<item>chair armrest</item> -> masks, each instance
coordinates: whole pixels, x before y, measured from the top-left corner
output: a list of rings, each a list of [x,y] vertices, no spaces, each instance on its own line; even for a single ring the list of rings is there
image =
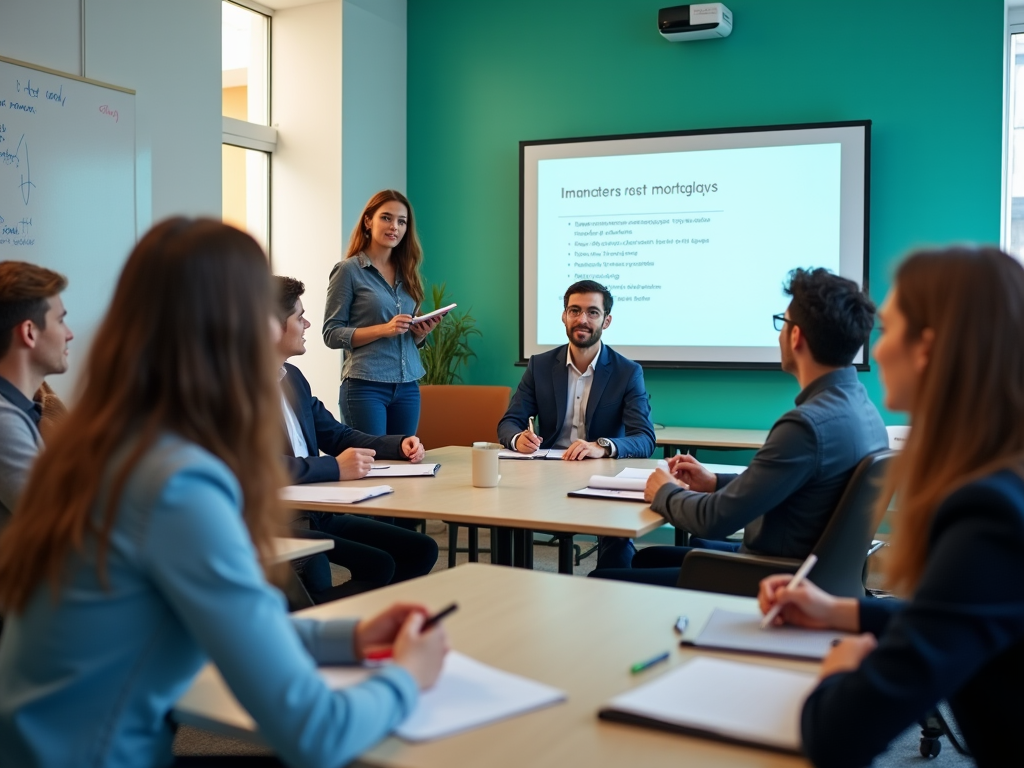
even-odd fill
[[[711,550],[693,549],[686,556],[681,567],[676,587],[682,588],[752,597],[757,595],[760,581],[767,576],[780,573],[796,573],[802,561],[786,558],[769,557],[740,553],[733,553]]]

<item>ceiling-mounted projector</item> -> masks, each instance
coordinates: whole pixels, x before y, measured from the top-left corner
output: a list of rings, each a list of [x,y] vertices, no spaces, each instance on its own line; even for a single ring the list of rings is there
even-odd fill
[[[659,10],[658,24],[661,35],[670,41],[688,41],[728,37],[732,30],[732,13],[723,3],[704,3],[663,8]]]

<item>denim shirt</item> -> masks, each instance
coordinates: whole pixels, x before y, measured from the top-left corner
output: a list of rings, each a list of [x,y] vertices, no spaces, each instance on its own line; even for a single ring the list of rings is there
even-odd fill
[[[414,315],[418,307],[406,290],[399,274],[393,289],[362,252],[353,257],[344,259],[332,269],[328,289],[322,334],[328,348],[345,350],[341,379],[353,378],[386,383],[402,383],[416,381],[425,374],[412,331],[393,337],[381,338],[356,348],[351,345],[355,329],[386,323],[399,314]]]

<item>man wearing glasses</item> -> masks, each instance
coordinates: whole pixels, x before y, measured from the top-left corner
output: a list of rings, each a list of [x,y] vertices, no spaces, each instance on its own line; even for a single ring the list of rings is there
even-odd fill
[[[569,343],[531,358],[517,390],[498,426],[498,435],[503,446],[527,455],[541,449],[564,449],[563,460],[582,460],[588,458],[649,458],[654,451],[655,438],[642,368],[601,342],[601,333],[611,325],[612,296],[604,285],[586,279],[574,284],[565,292],[562,317]],[[598,567],[628,567],[635,550],[629,539],[600,539]]]
[[[801,387],[793,409],[780,416],[744,474],[712,474],[691,456],[676,456],[669,460],[669,472],[656,469],[646,484],[645,499],[674,526],[699,538],[690,540],[693,546],[802,560],[813,550],[856,466],[865,456],[888,448],[888,437],[882,420],[851,364],[860,349],[868,342],[876,307],[854,282],[820,269],[791,271],[786,293],[792,297],[787,311],[774,317],[781,353],[782,369],[795,377]],[[597,570],[591,575],[674,587],[688,547],[648,547],[634,557],[631,568]],[[742,528],[744,532],[742,543],[722,540]]]

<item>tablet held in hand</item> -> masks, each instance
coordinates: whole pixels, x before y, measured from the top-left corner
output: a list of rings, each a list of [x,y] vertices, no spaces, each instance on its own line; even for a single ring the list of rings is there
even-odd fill
[[[435,317],[441,317],[457,307],[457,303],[453,303],[445,307],[438,309],[426,314],[415,317],[412,319],[411,324],[415,325]]]

